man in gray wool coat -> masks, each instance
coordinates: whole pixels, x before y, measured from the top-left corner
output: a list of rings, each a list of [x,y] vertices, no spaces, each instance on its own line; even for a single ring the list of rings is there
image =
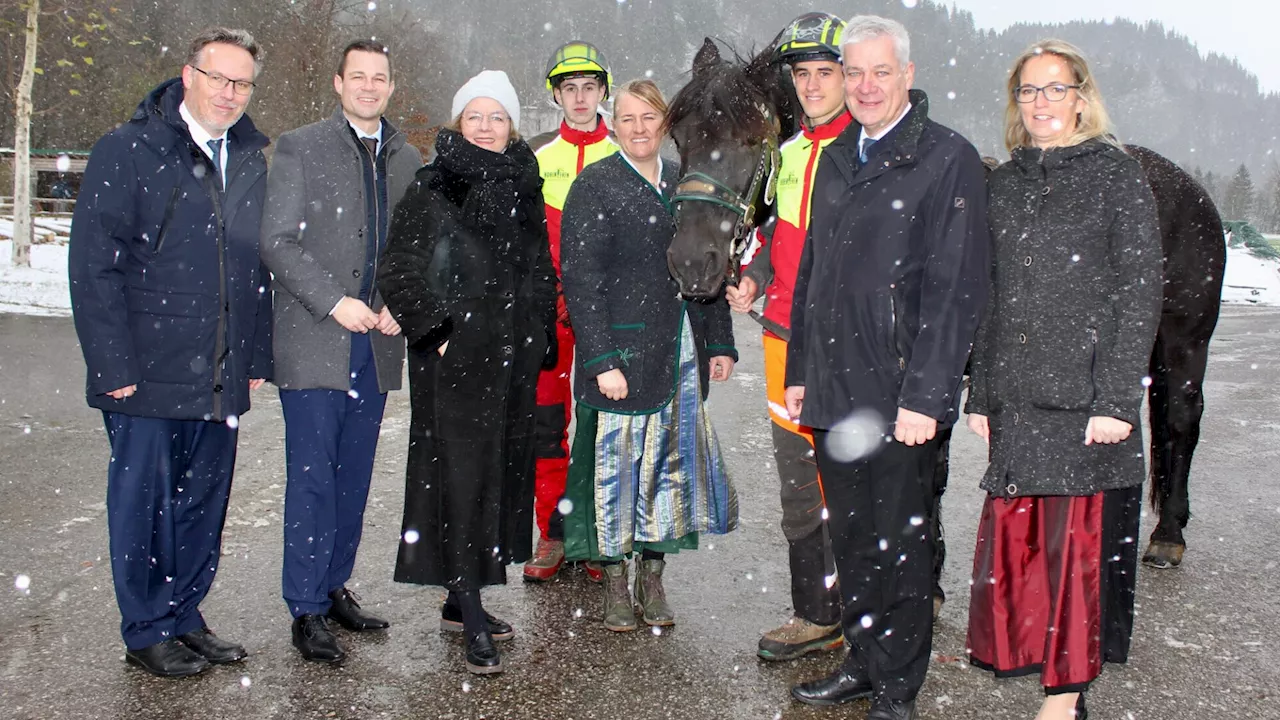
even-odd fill
[[[389,216],[422,164],[420,154],[383,116],[394,89],[390,55],[384,44],[360,39],[345,47],[333,83],[342,105],[331,117],[281,135],[270,171],[261,246],[262,260],[275,277],[274,352],[286,431],[286,479],[283,596],[293,616],[293,642],[305,659],[335,663],[345,659],[345,651],[328,626],[329,618],[352,631],[382,630],[390,624],[362,610],[356,596],[346,587],[357,553],[387,392],[400,388],[405,350],[400,330],[375,287],[379,257],[386,245]]]

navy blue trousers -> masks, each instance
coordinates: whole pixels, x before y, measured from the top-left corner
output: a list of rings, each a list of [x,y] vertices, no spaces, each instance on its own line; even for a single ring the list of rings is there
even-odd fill
[[[213,583],[220,557],[221,540],[235,460],[237,431],[223,423],[139,417],[104,411],[104,419],[112,451],[107,488],[108,525],[113,579],[122,620],[121,633],[128,648],[137,650],[205,626],[198,608]]]
[[[327,613],[331,603],[329,593],[344,586],[351,575],[359,545],[386,395],[379,391],[369,336],[353,332],[350,360],[351,388],[349,392],[323,389],[280,390],[285,425],[287,486],[285,495],[282,594],[293,616]]]

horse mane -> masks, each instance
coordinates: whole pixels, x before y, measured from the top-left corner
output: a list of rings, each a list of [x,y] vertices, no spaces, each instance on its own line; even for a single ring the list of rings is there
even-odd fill
[[[715,52],[714,61],[700,68],[696,59],[689,81],[670,101],[664,128],[667,132],[678,123],[692,121],[694,136],[709,139],[730,137],[746,145],[775,133],[787,138],[794,130],[794,92],[785,73],[770,64],[773,44],[748,59],[726,44],[731,59],[725,59]]]

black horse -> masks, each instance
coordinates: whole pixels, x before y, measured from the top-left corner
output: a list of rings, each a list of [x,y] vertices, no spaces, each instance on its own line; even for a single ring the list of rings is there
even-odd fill
[[[683,173],[673,199],[678,229],[668,251],[668,265],[685,296],[701,298],[717,297],[727,279],[735,283],[743,249],[757,223],[766,220],[772,197],[772,182],[778,170],[778,142],[796,132],[797,104],[791,79],[770,62],[772,46],[748,60],[739,57],[723,58],[716,43],[708,37],[694,58],[690,82],[671,99],[665,128],[678,147]]]
[[[1161,230],[1164,260],[1164,298],[1161,318],[1150,366],[1151,487],[1150,500],[1160,517],[1142,561],[1159,569],[1179,566],[1185,551],[1184,529],[1190,517],[1188,486],[1191,460],[1199,438],[1204,403],[1202,391],[1210,340],[1217,323],[1226,258],[1223,224],[1217,209],[1205,190],[1185,171],[1150,149],[1130,145],[1126,150],[1141,163],[1155,197]]]
[[[774,152],[779,139],[793,134],[799,112],[789,77],[768,63],[772,47],[748,60],[723,58],[714,42],[707,38],[694,60],[690,82],[673,97],[666,121],[668,130],[678,147],[684,172],[675,197],[677,231],[668,251],[668,265],[684,294],[703,298],[718,295],[726,281],[736,282],[740,256],[754,225],[764,219],[777,162]],[[1210,197],[1186,172],[1150,149],[1127,146],[1143,168],[1156,199],[1163,243],[1165,288],[1163,311],[1150,365],[1151,501],[1160,517],[1142,561],[1156,568],[1179,566],[1186,548],[1182,532],[1189,519],[1188,481],[1192,456],[1198,443],[1209,342],[1218,319],[1225,260],[1225,244],[1221,219]],[[938,571],[942,560],[940,499],[947,482],[947,442],[943,443],[935,480],[934,529],[939,542]]]

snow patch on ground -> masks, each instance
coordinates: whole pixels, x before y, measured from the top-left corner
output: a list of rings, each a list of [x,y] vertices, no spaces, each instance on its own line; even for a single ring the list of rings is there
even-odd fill
[[[11,263],[12,257],[12,241],[8,239],[0,240],[0,312],[40,315],[70,315],[69,284],[67,274],[67,246],[65,236],[60,242],[31,245],[31,267],[13,267]]]
[[[1272,305],[1280,306],[1280,261],[1256,257],[1243,248],[1228,248],[1226,268],[1222,298],[1222,303]]]

